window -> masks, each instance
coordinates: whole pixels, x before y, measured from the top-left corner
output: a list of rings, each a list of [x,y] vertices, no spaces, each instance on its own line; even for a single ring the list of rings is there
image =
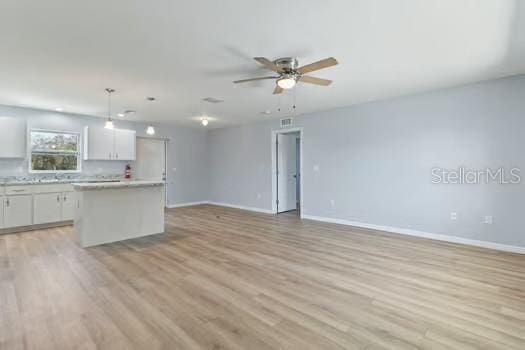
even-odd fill
[[[31,146],[31,172],[78,172],[81,170],[80,165],[80,135],[79,133],[38,130],[32,130],[30,134]]]

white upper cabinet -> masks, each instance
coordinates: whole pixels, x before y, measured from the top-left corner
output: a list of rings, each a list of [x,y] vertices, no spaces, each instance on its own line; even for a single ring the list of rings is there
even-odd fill
[[[135,152],[136,132],[133,130],[111,129],[106,129],[102,127],[86,127],[84,129],[84,160],[135,160]]]
[[[113,152],[114,138],[114,130],[107,129],[103,128],[91,127],[85,127],[84,132],[84,160],[108,160],[112,159]]]
[[[135,160],[136,144],[136,131],[132,130],[115,129],[115,139],[114,137],[115,142],[114,147],[115,159],[120,160]]]
[[[0,117],[0,158],[26,158],[26,134],[27,134],[25,121],[19,118],[7,117]]]

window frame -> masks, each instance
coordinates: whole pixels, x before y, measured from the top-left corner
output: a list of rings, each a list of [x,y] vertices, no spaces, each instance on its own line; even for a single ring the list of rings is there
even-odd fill
[[[78,173],[82,173],[82,133],[77,131],[73,131],[57,130],[45,129],[33,128],[28,131],[28,158],[29,162],[28,167],[28,172],[32,174],[57,174]],[[33,152],[32,147],[32,132],[39,132],[61,134],[71,134],[76,135],[78,140],[77,147],[77,152],[70,154],[77,155],[77,170],[34,170],[32,167]],[[36,152],[42,154],[46,154],[46,152]],[[59,154],[63,154],[68,152],[60,153],[56,152]],[[51,151],[49,154],[53,154]]]

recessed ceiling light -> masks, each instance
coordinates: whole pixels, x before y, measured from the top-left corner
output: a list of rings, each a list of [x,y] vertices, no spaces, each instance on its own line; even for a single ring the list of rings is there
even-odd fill
[[[124,113],[125,115],[130,114],[134,114],[137,112],[134,110],[128,110],[124,111]]]
[[[64,109],[60,107],[58,107],[54,109],[58,112],[62,112]]]
[[[123,117],[126,115],[123,113],[118,113],[117,116],[119,117]]]
[[[264,110],[266,111],[262,111],[261,114],[263,114],[267,115],[271,114],[271,110]]]

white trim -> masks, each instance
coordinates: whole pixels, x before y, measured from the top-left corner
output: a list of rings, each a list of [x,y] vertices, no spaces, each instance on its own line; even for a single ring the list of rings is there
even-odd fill
[[[218,202],[214,202],[210,201],[211,202],[207,202],[207,204],[232,208],[256,212],[268,214],[274,214],[273,210],[260,208],[243,206],[225,203]]]
[[[525,254],[525,247],[502,244],[493,242],[470,239],[440,234],[409,229],[386,226],[364,223],[332,218],[308,215],[303,215],[302,218],[312,220],[358,227],[406,235],[442,241],[479,247],[514,253]]]
[[[162,137],[146,136],[136,136],[136,138],[143,139],[154,140],[156,140],[168,142],[171,140],[168,138]]]
[[[183,207],[193,206],[207,204],[218,206],[222,206],[225,207],[251,211],[256,212],[268,214],[275,214],[272,210],[254,207],[251,207],[231,204],[227,203],[208,201],[198,201],[196,202],[191,202],[172,204],[167,206],[168,209]]]
[[[303,180],[303,173],[304,175],[303,166],[304,160],[303,156],[303,152],[304,136],[303,127],[296,127],[292,128],[284,128],[271,131],[271,164],[272,194],[272,200],[271,204],[272,208],[271,213],[273,214],[277,214],[277,204],[276,206],[277,197],[276,160],[276,147],[275,142],[277,134],[284,133],[290,133],[299,132],[300,136],[300,174],[299,178],[300,182],[300,213],[301,219],[303,216],[303,205],[304,201]]]
[[[200,205],[207,204],[210,202],[206,201],[195,201],[197,202],[192,202],[178,203],[167,205],[166,207],[170,209],[184,207]]]

